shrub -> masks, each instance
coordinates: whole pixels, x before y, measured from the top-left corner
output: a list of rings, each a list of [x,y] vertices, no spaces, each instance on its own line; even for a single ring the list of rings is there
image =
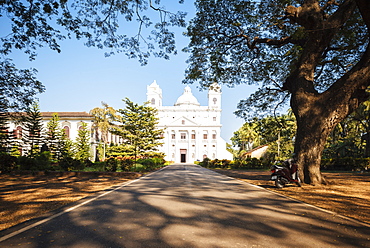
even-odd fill
[[[143,165],[139,163],[134,163],[131,169],[131,171],[138,172],[143,172],[145,169]]]
[[[202,166],[208,168],[210,167],[210,160],[207,156],[206,158],[204,158],[202,162],[198,163]]]
[[[49,170],[51,166],[51,162],[52,156],[50,151],[46,151],[42,152],[35,157],[36,163],[36,168],[33,169],[35,170]]]
[[[95,162],[90,168],[95,171],[104,171],[105,169],[106,163],[104,162]]]
[[[6,153],[0,153],[0,173],[9,172],[15,170],[17,167],[17,158]]]
[[[113,157],[111,157],[105,161],[105,170],[110,172],[114,172],[117,171],[118,165],[118,161]]]
[[[159,167],[165,164],[166,161],[162,158],[158,157],[153,157],[155,158],[152,158],[154,165],[154,166],[158,168]]]
[[[347,157],[345,158],[325,159],[321,159],[321,169],[324,170],[349,171],[357,171],[368,170],[370,167],[370,158],[357,158]]]
[[[122,171],[130,171],[132,168],[135,162],[134,161],[134,160],[128,158],[126,159],[124,158],[118,161],[120,161],[120,167]]]
[[[150,170],[154,169],[154,165],[155,165],[154,161],[151,159],[138,159],[137,162],[138,163],[143,165],[144,166],[144,170]]]
[[[60,160],[59,165],[61,169],[67,171],[78,170],[82,170],[84,166],[81,161],[68,157],[67,157]]]

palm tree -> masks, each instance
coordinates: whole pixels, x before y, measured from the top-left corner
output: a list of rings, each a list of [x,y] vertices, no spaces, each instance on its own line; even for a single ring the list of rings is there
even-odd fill
[[[101,101],[103,108],[97,107],[91,110],[90,114],[94,116],[94,122],[93,127],[100,132],[101,136],[101,140],[103,143],[104,148],[103,151],[103,159],[105,159],[105,148],[108,141],[108,135],[112,128],[113,122],[115,119],[116,114],[116,110],[112,107],[111,107],[106,103]]]

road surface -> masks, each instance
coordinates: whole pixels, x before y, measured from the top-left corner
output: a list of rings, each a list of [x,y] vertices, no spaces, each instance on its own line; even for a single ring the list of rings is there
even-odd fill
[[[45,247],[74,247],[78,248],[113,247],[197,247],[201,248],[238,247],[370,247],[370,227],[357,222],[314,207],[249,184],[219,174],[195,165],[182,164],[169,166],[145,177],[123,184],[112,191],[106,191],[92,198],[85,199],[48,217],[30,221],[10,229],[0,232],[0,247],[40,248]]]

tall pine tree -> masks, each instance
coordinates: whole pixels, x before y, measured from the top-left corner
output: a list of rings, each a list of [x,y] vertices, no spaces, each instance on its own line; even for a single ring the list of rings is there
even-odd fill
[[[8,153],[11,149],[11,144],[12,136],[8,130],[7,121],[8,123],[8,118],[7,113],[3,112],[0,112],[0,153]]]
[[[89,159],[90,157],[90,129],[89,131],[86,123],[82,123],[78,132],[78,136],[77,136],[75,145],[76,147],[76,153],[75,158],[81,161],[85,161]]]
[[[45,140],[53,159],[58,160],[61,158],[65,144],[65,134],[64,130],[60,128],[59,121],[59,117],[58,113],[54,113],[51,120],[47,123],[47,128]]]
[[[27,108],[26,113],[26,114],[23,118],[23,122],[24,130],[23,137],[22,137],[24,144],[28,146],[28,155],[29,157],[33,157],[38,154],[40,153],[41,147],[43,142],[43,130],[44,130],[42,122],[42,116],[39,108],[39,104],[36,102],[34,102],[31,107]]]
[[[157,110],[154,108],[150,107],[145,104],[141,105],[134,103],[127,98],[123,100],[126,105],[126,109],[119,109],[118,112],[119,114],[118,121],[122,124],[116,127],[116,133],[123,138],[125,145],[132,148],[132,154],[136,159],[138,155],[144,155],[145,152],[157,150],[157,147],[162,144],[164,144],[159,141],[162,139],[163,130],[156,127],[158,123]]]

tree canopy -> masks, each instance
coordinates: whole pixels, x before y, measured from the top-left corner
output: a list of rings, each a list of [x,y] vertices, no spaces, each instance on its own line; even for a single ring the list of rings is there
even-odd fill
[[[327,36],[325,45],[321,51],[315,51],[314,68],[310,68],[312,76],[307,83],[307,87],[316,92],[323,92],[352,68],[359,60],[365,51],[369,40],[367,28],[354,1],[323,1],[311,0],[307,1],[287,0],[255,1],[227,0],[208,1],[196,0],[197,15],[190,23],[187,34],[192,39],[186,51],[191,53],[188,63],[187,76],[184,82],[189,83],[198,82],[205,87],[216,81],[232,87],[239,84],[257,84],[261,87],[247,99],[240,102],[237,114],[242,117],[251,119],[263,111],[269,113],[280,103],[289,103],[289,97],[293,86],[290,80],[292,73],[303,61],[303,52],[309,53],[314,51],[305,51],[308,43],[315,39],[311,35]]]
[[[189,25],[187,35],[192,39],[186,50],[191,53],[184,83],[200,82],[205,87],[216,81],[231,86],[243,83],[260,85],[259,89],[247,99],[239,103],[237,114],[246,119],[274,110],[280,103],[289,103],[297,120],[297,131],[294,150],[298,155],[298,161],[301,171],[301,178],[307,183],[315,184],[326,183],[320,172],[321,155],[328,137],[334,127],[370,96],[365,92],[369,85],[370,61],[369,35],[370,19],[370,2],[365,0],[273,0],[267,1],[223,0],[196,0],[197,14]]]
[[[174,26],[185,27],[185,13],[181,11],[174,13],[161,5],[163,1],[157,0],[145,0],[141,1],[131,0],[122,1],[94,0],[14,0],[10,1],[0,1],[0,19],[3,25],[0,36],[0,112],[15,111],[23,111],[35,101],[35,96],[45,90],[41,82],[36,79],[36,69],[18,69],[10,58],[13,51],[20,50],[28,54],[31,61],[37,57],[37,50],[42,47],[47,47],[57,52],[61,52],[62,48],[60,44],[62,40],[73,38],[83,40],[86,46],[104,49],[106,57],[118,53],[124,53],[127,57],[136,59],[142,64],[146,64],[150,56],[160,57],[168,59],[170,54],[177,54],[174,31],[170,28]],[[183,3],[183,0],[179,0],[178,3]]]
[[[0,38],[0,54],[8,55],[15,49],[19,49],[30,55],[31,60],[35,58],[37,48],[46,46],[60,53],[61,49],[59,41],[69,38],[84,39],[85,45],[100,48],[107,48],[106,56],[118,52],[123,52],[131,58],[138,58],[143,64],[151,54],[160,57],[168,58],[168,54],[176,53],[174,33],[169,27],[176,26],[185,27],[185,13],[181,11],[174,13],[162,6],[160,0],[145,0],[141,1],[131,0],[122,1],[80,0],[13,0],[13,1],[0,1],[0,17],[7,17],[10,23],[9,33]],[[152,14],[156,12],[156,17]]]

